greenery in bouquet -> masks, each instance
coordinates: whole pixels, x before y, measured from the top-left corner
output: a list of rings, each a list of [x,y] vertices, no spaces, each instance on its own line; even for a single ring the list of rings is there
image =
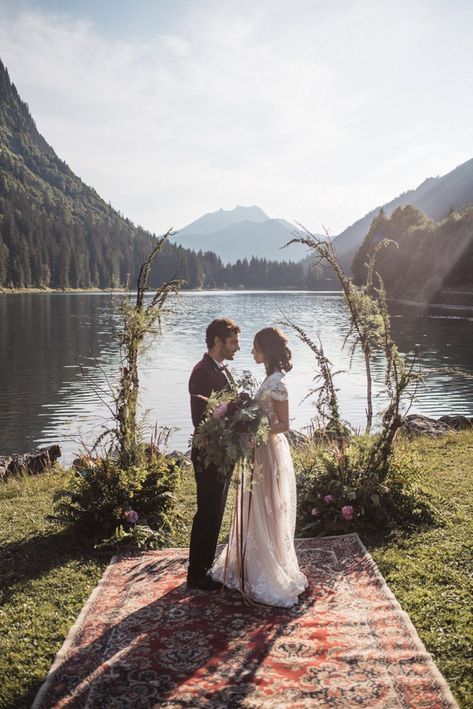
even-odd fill
[[[194,433],[193,444],[197,449],[204,465],[215,465],[223,476],[230,476],[239,461],[252,459],[256,448],[266,442],[269,431],[269,422],[267,416],[254,398],[256,384],[249,373],[244,373],[243,377],[238,380],[234,389],[230,391],[224,390],[212,393],[207,402],[206,414]]]

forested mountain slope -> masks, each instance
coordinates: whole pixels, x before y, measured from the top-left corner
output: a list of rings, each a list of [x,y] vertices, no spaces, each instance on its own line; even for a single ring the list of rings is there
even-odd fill
[[[473,206],[473,158],[457,167],[446,175],[426,179],[420,186],[415,189],[407,191],[385,204],[382,208],[388,218],[396,209],[410,205],[417,207],[433,220],[442,220],[453,209],[461,211],[469,206]],[[356,251],[361,245],[370,228],[371,223],[381,208],[377,207],[334,238],[334,246],[345,267],[349,269]]]
[[[473,292],[473,206],[461,211],[452,210],[444,219],[437,222],[430,219],[424,212],[413,206],[397,208],[389,218],[382,212],[374,219],[368,233],[353,262],[353,276],[359,282],[364,280],[366,272],[365,264],[368,256],[382,239],[391,239],[395,244],[379,250],[376,260],[376,267],[383,279],[387,291],[390,296],[399,298],[414,297],[426,302],[445,301],[446,292],[453,291],[467,293]]]
[[[108,287],[125,283],[129,272],[134,276],[145,255],[150,250],[153,236],[144,230],[136,227],[105,202],[94,190],[83,183],[58,156],[38,131],[26,104],[22,102],[15,87],[10,81],[7,70],[0,61],[0,286],[29,287]],[[178,255],[175,247],[166,255],[171,271],[178,268]]]

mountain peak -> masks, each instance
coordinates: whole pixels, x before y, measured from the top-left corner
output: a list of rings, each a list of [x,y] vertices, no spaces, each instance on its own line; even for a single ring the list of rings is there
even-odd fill
[[[282,249],[293,237],[294,226],[285,220],[271,218],[257,206],[245,206],[240,205],[230,210],[221,209],[205,215],[178,232],[174,239],[174,243],[196,251],[216,253],[224,263],[233,263],[242,259],[255,257],[268,259],[274,261],[300,260],[305,255],[305,248],[298,244],[292,244],[289,248]]]
[[[226,210],[221,208],[214,212],[208,213],[179,230],[179,235],[194,234],[207,234],[215,233],[232,225],[244,222],[262,223],[270,219],[262,209],[255,205],[249,206],[238,205],[234,209]]]
[[[6,145],[14,151],[17,149],[17,142],[19,133],[28,138],[35,147],[41,152],[52,158],[56,158],[54,151],[39,132],[31,115],[27,104],[21,99],[15,86],[11,80],[7,69],[0,58],[0,122],[3,128],[3,134],[2,138]]]

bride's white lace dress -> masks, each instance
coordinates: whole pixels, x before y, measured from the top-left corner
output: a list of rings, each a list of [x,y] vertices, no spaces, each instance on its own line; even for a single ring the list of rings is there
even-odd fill
[[[267,444],[255,450],[255,463],[252,483],[249,471],[243,471],[243,479],[239,484],[233,522],[229,537],[229,541],[215,562],[210,573],[213,579],[224,582],[227,587],[243,590],[245,595],[255,601],[273,606],[289,607],[296,603],[299,595],[307,586],[307,579],[299,568],[294,546],[294,539],[296,516],[296,488],[293,464],[288,441],[284,434],[269,435]],[[289,398],[283,372],[275,372],[267,377],[255,396],[273,424],[276,419],[272,399],[281,401]],[[240,563],[243,556],[243,575]]]

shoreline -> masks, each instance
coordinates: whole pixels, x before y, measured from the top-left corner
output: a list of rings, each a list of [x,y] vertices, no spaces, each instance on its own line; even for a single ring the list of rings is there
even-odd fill
[[[407,305],[417,306],[426,308],[435,307],[447,309],[456,310],[473,311],[473,304],[465,304],[460,303],[456,304],[450,303],[432,303],[423,301],[419,301],[407,299],[396,299],[388,299],[388,303],[394,304]]]
[[[40,288],[30,287],[32,288],[0,288],[0,295],[41,294],[50,294],[73,293],[116,293],[125,292],[125,290],[121,288],[114,289],[112,288],[106,288],[102,289],[98,288]]]
[[[116,289],[110,288],[26,288],[0,288],[0,296],[5,295],[40,294],[66,294],[70,293],[85,294],[89,293],[122,294],[128,291],[121,287]],[[179,293],[231,292],[238,293],[252,293],[257,292],[278,293],[282,292],[295,293],[338,293],[342,294],[342,290],[329,289],[323,290],[292,288],[259,288],[261,289],[250,288],[181,288]],[[156,287],[149,287],[147,292],[152,293]],[[132,288],[129,292],[136,293],[136,289]]]
[[[108,294],[113,295],[125,293],[125,289],[119,288],[35,288],[0,288],[0,296],[5,295],[44,294],[48,295],[57,294]],[[449,302],[429,302],[408,298],[388,298],[388,303],[393,304],[408,305],[427,308],[434,307],[452,310],[473,311],[473,302],[465,303],[465,299],[471,300],[473,293],[469,292],[464,292],[464,298],[459,297],[460,302],[455,303]],[[255,292],[254,288],[204,288],[202,289],[195,288],[191,289],[182,289],[181,293],[226,292],[236,292],[240,293]],[[309,290],[297,288],[269,289],[258,289],[258,292],[272,292],[327,293],[341,293],[344,291],[332,289],[321,290]],[[153,288],[148,288],[151,293]]]

